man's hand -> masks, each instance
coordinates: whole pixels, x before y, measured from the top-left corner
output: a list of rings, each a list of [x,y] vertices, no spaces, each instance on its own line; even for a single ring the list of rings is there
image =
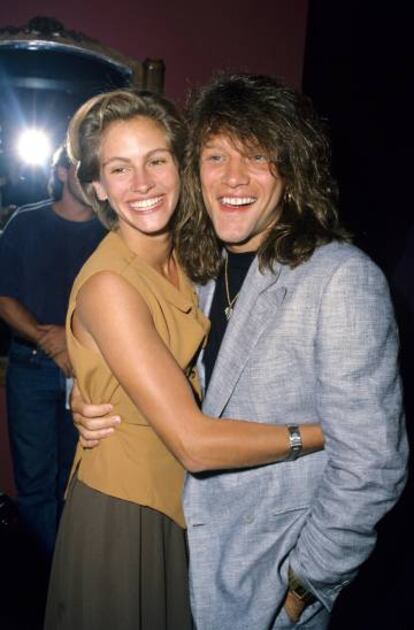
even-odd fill
[[[39,346],[43,351],[46,354],[51,358],[53,358],[60,353],[66,350],[66,335],[64,326],[52,325],[39,325],[38,328],[40,332],[37,342]]]
[[[112,404],[104,404],[96,405],[88,404],[83,400],[76,381],[71,393],[70,402],[74,423],[80,435],[80,444],[85,448],[92,448],[98,445],[101,439],[108,437],[114,432],[114,428],[122,422],[120,417],[107,415],[112,412],[113,408]]]
[[[298,622],[305,607],[305,603],[295,595],[292,591],[288,591],[285,599],[284,606],[286,612],[288,616],[292,622],[296,623]]]
[[[64,350],[53,356],[53,360],[63,372],[67,378],[72,377],[72,369],[70,360],[67,352],[68,351]]]

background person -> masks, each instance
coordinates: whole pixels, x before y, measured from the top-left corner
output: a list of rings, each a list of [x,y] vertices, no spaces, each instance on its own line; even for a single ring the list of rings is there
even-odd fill
[[[61,148],[54,156],[49,187],[52,198],[18,209],[9,221],[0,238],[0,316],[10,327],[13,333],[6,382],[7,414],[18,506],[25,525],[47,555],[51,554],[62,504],[64,490],[74,453],[76,438],[66,404],[67,380],[71,375],[71,366],[67,351],[64,324],[69,294],[74,278],[82,265],[103,237],[105,231],[87,204],[77,181],[74,167],[70,165],[65,149]]]

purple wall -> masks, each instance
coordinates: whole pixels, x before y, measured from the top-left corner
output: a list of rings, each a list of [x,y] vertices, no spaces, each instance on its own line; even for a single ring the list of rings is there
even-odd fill
[[[139,0],[89,0],[67,0],[63,3],[50,0],[20,0],[16,2],[1,2],[0,13],[0,28],[9,25],[20,26],[36,15],[44,15],[54,17],[62,22],[67,29],[79,31],[111,47],[128,56],[142,60],[147,57],[164,59],[166,67],[166,95],[183,101],[189,85],[204,83],[216,69],[231,69],[276,74],[295,87],[301,86],[305,41],[308,0],[263,0],[259,3],[245,0],[211,0],[207,2],[192,2],[188,0],[154,0],[144,3]]]
[[[278,75],[294,87],[301,87],[306,30],[308,0],[263,0],[259,3],[243,0],[211,0],[207,2],[192,2],[188,0],[153,0],[144,4],[138,0],[88,0],[68,0],[57,3],[50,0],[22,0],[8,2],[2,0],[0,8],[0,28],[9,25],[20,26],[36,15],[51,16],[61,21],[68,30],[79,31],[130,57],[142,60],[147,57],[163,59],[166,66],[165,93],[182,103],[189,87],[206,81],[215,70],[222,69],[244,70]],[[11,475],[4,404],[4,389],[0,387],[0,487],[13,495],[14,491]]]

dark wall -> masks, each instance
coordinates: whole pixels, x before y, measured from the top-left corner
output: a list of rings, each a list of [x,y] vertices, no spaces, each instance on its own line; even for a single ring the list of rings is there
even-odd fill
[[[411,116],[412,70],[411,22],[400,7],[381,6],[377,3],[330,2],[326,0],[311,0],[309,4],[309,18],[303,82],[304,91],[312,97],[320,113],[327,119],[332,131],[334,165],[340,184],[342,213],[353,230],[358,243],[372,255],[387,272],[391,273],[399,258],[412,217],[410,191],[412,152],[409,132]]]
[[[310,0],[308,31],[304,69],[304,91],[312,97],[319,111],[327,120],[331,129],[334,164],[341,191],[341,212],[354,233],[356,242],[378,262],[385,272],[392,288],[401,335],[401,365],[404,384],[407,423],[411,444],[413,439],[414,411],[414,238],[411,185],[413,160],[409,129],[412,125],[412,35],[408,9],[403,11],[399,3],[382,6],[378,3],[331,2],[327,0]],[[413,539],[414,485],[412,469],[409,480],[401,500],[379,525],[377,547],[352,585],[343,591],[336,605],[330,630],[407,630],[412,627],[411,612],[411,587],[414,582],[414,550]]]
[[[166,95],[182,101],[190,84],[204,82],[214,70],[227,68],[277,74],[294,86],[301,86],[302,69],[306,28],[307,0],[262,0],[259,5],[249,0],[211,0],[207,2],[195,2],[191,0],[154,0],[145,3],[134,0],[91,0],[87,2],[76,0],[58,3],[51,0],[19,0],[19,2],[2,2],[0,8],[0,28],[8,24],[19,25],[26,23],[33,15],[44,15],[54,17],[62,22],[66,28],[81,32],[133,58],[162,58],[166,65]]]

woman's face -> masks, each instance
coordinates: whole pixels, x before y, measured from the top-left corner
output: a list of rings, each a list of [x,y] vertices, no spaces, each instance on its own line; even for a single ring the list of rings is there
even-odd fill
[[[154,235],[168,231],[169,223],[177,204],[180,191],[180,181],[177,165],[166,133],[162,126],[152,119],[142,116],[138,116],[129,120],[112,122],[105,130],[102,137],[99,153],[100,179],[93,184],[99,201],[108,200],[119,219],[119,227],[121,231],[133,229],[143,234]]]

